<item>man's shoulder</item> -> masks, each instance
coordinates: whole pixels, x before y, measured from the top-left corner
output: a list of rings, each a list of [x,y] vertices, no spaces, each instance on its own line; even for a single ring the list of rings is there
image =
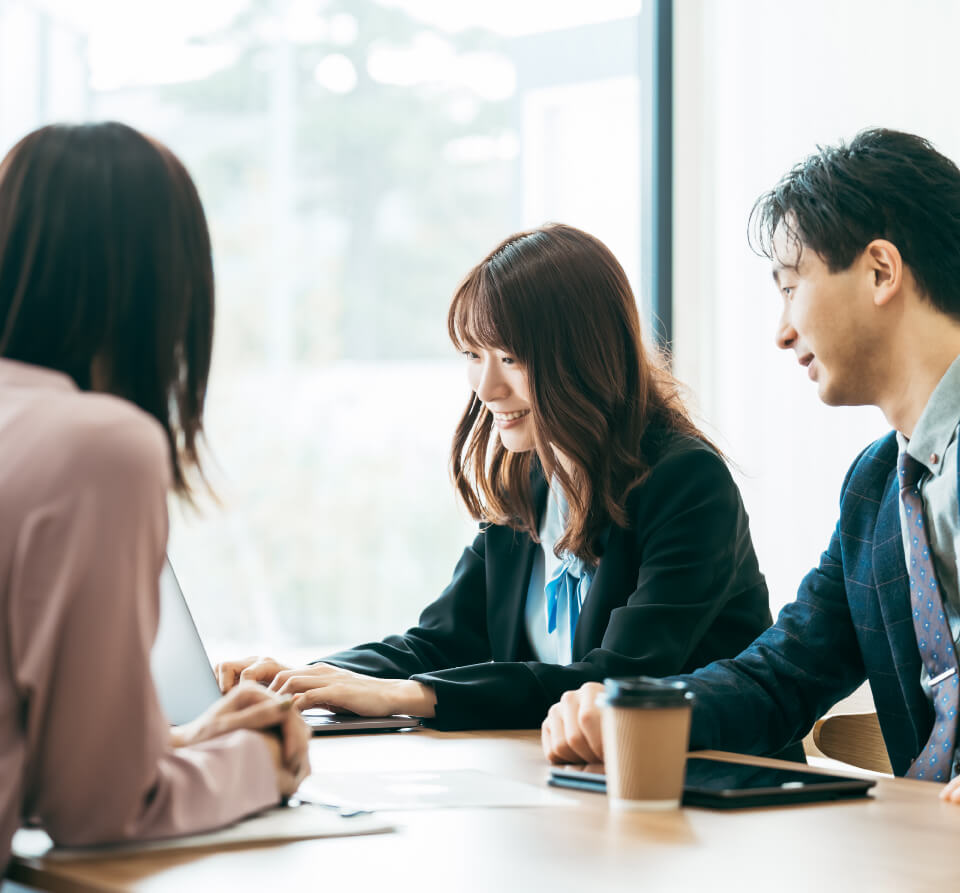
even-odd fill
[[[864,448],[850,466],[843,484],[842,490],[844,494],[850,489],[861,491],[882,491],[887,485],[896,465],[898,450],[896,431],[891,431]]]

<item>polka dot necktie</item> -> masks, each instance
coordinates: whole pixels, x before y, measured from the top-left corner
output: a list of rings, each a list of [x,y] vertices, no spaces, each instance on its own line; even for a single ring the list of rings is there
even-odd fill
[[[913,621],[920,655],[929,677],[935,715],[935,721],[929,740],[907,772],[908,777],[936,781],[947,781],[951,776],[951,765],[956,742],[958,706],[960,702],[960,682],[956,655],[933,566],[929,544],[925,531],[919,483],[926,470],[924,465],[905,452],[900,457],[898,468],[901,498],[908,527],[910,589]]]

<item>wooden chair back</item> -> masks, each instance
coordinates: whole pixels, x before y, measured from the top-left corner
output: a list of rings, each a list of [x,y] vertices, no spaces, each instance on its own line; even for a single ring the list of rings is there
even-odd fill
[[[812,732],[813,741],[818,750],[829,758],[844,762],[856,767],[892,775],[892,770],[876,713],[858,713],[854,714],[833,714],[817,721]]]

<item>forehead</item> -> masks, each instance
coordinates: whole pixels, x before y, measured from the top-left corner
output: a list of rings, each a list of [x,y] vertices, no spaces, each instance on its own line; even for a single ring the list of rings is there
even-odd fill
[[[780,271],[786,269],[799,270],[803,256],[803,244],[798,233],[790,224],[790,220],[784,219],[778,225],[773,235],[770,246],[771,262],[775,278]]]

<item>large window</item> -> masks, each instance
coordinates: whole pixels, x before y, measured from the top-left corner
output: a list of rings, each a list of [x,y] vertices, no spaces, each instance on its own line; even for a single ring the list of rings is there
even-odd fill
[[[213,226],[220,309],[209,418],[215,484],[224,505],[197,516],[175,512],[171,550],[204,631],[220,654],[248,648],[286,651],[377,636],[404,627],[443,586],[473,526],[456,505],[446,474],[446,449],[468,390],[443,330],[447,300],[462,274],[508,231],[553,218],[582,226],[609,242],[647,302],[643,219],[649,198],[644,181],[651,133],[643,112],[651,37],[641,0],[460,0],[168,0],[164,5],[88,0],[0,0],[0,142],[5,147],[40,122],[68,118],[120,117],[166,140],[186,161],[197,179]],[[785,603],[828,540],[843,472],[860,447],[887,427],[876,410],[824,408],[790,357],[772,346],[777,303],[766,264],[747,248],[744,229],[752,200],[813,147],[879,123],[919,131],[960,160],[960,119],[948,112],[960,65],[952,42],[960,24],[960,6],[950,0],[812,0],[790,4],[753,0],[675,2],[674,364],[737,470],[775,606]]]
[[[170,0],[163,4],[119,4],[102,0],[0,0],[0,138],[5,149],[29,129],[51,120],[119,118],[161,138],[185,160],[200,188],[213,233],[219,304],[208,418],[211,477],[223,507],[205,503],[200,514],[172,506],[171,555],[214,655],[256,651],[308,655],[327,643],[346,643],[404,629],[444,586],[474,526],[457,505],[447,475],[447,448],[468,392],[460,361],[446,340],[445,315],[450,295],[463,274],[508,232],[551,219],[582,226],[609,242],[637,286],[641,273],[641,6],[639,0],[579,2],[441,2],[437,0]]]

